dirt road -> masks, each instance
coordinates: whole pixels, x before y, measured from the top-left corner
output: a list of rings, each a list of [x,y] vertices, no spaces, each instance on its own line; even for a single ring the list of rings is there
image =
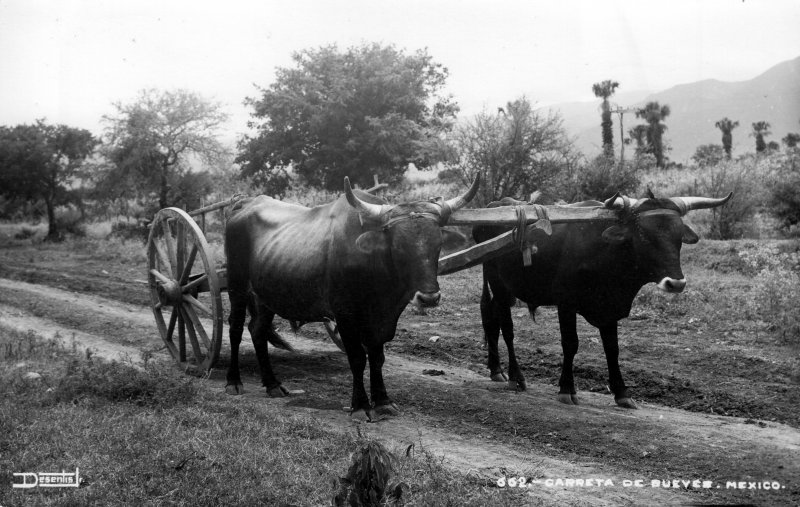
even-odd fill
[[[246,392],[241,403],[269,403],[284,410],[305,414],[339,431],[351,431],[359,423],[363,431],[395,448],[414,444],[444,457],[448,465],[492,485],[500,478],[525,477],[531,486],[519,489],[520,505],[530,496],[562,504],[595,505],[660,505],[704,502],[791,505],[800,502],[797,479],[800,475],[800,431],[781,424],[682,411],[645,403],[636,412],[616,408],[610,395],[582,392],[580,407],[557,404],[552,386],[529,382],[528,392],[507,391],[505,384],[492,383],[470,365],[427,361],[389,353],[385,368],[387,389],[404,411],[402,416],[372,424],[352,421],[342,409],[350,395],[350,375],[345,356],[323,337],[325,332],[311,324],[295,336],[283,331],[298,352],[275,351],[272,362],[287,388],[304,392],[285,399],[267,399],[259,384],[252,347],[244,347],[243,369]],[[0,278],[0,326],[31,330],[47,337],[57,335],[108,359],[127,358],[136,364],[143,349],[169,361],[163,350],[149,309],[96,296]],[[206,387],[224,396],[224,369],[218,369],[208,378]],[[227,347],[223,346],[222,363],[228,359]],[[433,377],[423,371],[443,372]]]

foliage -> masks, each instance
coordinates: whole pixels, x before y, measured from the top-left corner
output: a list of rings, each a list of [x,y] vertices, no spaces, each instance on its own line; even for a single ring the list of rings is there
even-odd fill
[[[609,198],[617,192],[624,194],[632,194],[639,185],[639,168],[635,162],[627,161],[623,164],[617,164],[613,158],[610,159],[602,155],[585,165],[578,173],[577,182],[577,192],[573,200],[583,200],[590,199],[601,200]]]
[[[200,199],[204,196],[195,194],[206,190],[202,184],[195,186],[189,179],[203,179],[190,171],[193,166],[211,167],[224,161],[228,153],[217,138],[220,129],[228,118],[221,108],[221,104],[210,101],[188,90],[163,91],[150,89],[141,91],[132,103],[115,103],[116,115],[103,117],[107,125],[105,154],[110,163],[98,188],[99,192],[112,198],[143,197],[154,191],[158,196],[158,208],[179,204],[181,200]],[[177,185],[183,188],[178,191],[171,191]],[[191,196],[181,192],[194,192]]]
[[[800,336],[800,314],[797,310],[797,302],[800,298],[800,254],[780,252],[775,245],[758,243],[753,250],[742,250],[739,255],[752,270],[757,273],[754,278],[754,286],[755,297],[748,302],[759,319],[766,321],[771,329],[780,334],[785,342],[798,344]]]
[[[726,158],[730,158],[730,153],[722,146],[714,144],[703,144],[705,145],[698,146],[695,153],[692,157],[692,160],[700,167],[712,166],[716,165]]]
[[[44,120],[38,120],[32,125],[18,125],[12,128],[0,126],[0,193],[11,198],[20,198],[28,201],[40,199],[46,204],[49,225],[47,238],[56,239],[60,236],[55,214],[55,207],[74,200],[74,189],[80,166],[92,152],[97,142],[89,131],[62,125],[47,125]]]
[[[759,121],[752,123],[752,127],[753,131],[751,135],[755,137],[756,141],[756,153],[762,153],[767,149],[767,145],[764,138],[772,134],[770,130],[771,126],[768,122],[764,121]]]
[[[715,208],[709,211],[707,236],[711,239],[735,239],[745,237],[750,231],[758,204],[761,200],[761,194],[756,186],[759,178],[754,162],[745,162],[735,163],[726,161],[714,166],[708,167],[706,171],[697,173],[694,188],[683,190],[683,195],[698,195],[719,198],[733,191],[734,197],[723,206]]]
[[[603,99],[601,119],[603,153],[608,158],[612,158],[614,154],[613,151],[613,135],[611,113],[608,98],[614,94],[617,87],[619,87],[619,83],[611,80],[606,80],[601,82],[593,84],[592,89],[595,96]]]
[[[666,147],[663,139],[663,135],[667,128],[663,121],[671,112],[668,105],[661,105],[657,102],[648,102],[644,107],[636,112],[637,118],[645,119],[646,123],[644,130],[638,126],[631,130],[631,136],[636,139],[639,145],[643,147],[643,152],[652,154],[656,159],[656,166],[662,169],[665,165],[665,157]],[[643,143],[644,139],[647,143]]]
[[[733,121],[726,117],[725,117],[715,123],[715,127],[719,129],[722,133],[722,143],[724,151],[728,159],[731,159],[732,147],[732,130],[740,125],[738,121]]]
[[[75,236],[82,237],[86,235],[86,230],[82,214],[78,208],[74,206],[68,205],[66,206],[58,206],[55,211],[55,218],[58,230],[67,232]]]
[[[800,133],[789,133],[782,138],[782,142],[786,145],[787,148],[797,148],[800,143]]]
[[[578,165],[579,157],[565,132],[559,115],[551,113],[545,116],[533,109],[527,99],[523,97],[507,104],[506,109],[493,114],[485,111],[458,126],[453,135],[454,150],[460,154],[460,159],[454,166],[459,170],[464,183],[471,182],[479,172],[482,176],[482,183],[478,194],[472,204],[476,207],[481,207],[500,198],[510,196],[527,199],[531,192],[554,185],[561,175],[568,176],[575,172]]]
[[[424,49],[409,55],[393,47],[374,43],[350,48],[343,52],[334,45],[293,53],[294,67],[278,69],[274,83],[262,90],[260,98],[250,98],[246,101],[253,109],[251,127],[257,128],[257,135],[245,137],[239,145],[238,163],[242,164],[242,175],[259,177],[259,181],[268,193],[283,195],[289,186],[289,168],[300,177],[304,183],[333,190],[341,190],[344,176],[349,176],[353,183],[368,187],[375,173],[382,182],[393,183],[400,180],[410,162],[423,169],[443,158],[447,152],[439,135],[450,129],[458,108],[449,96],[439,95],[449,74],[447,69],[434,61]]]
[[[774,216],[780,221],[782,227],[788,231],[794,225],[800,223],[800,172],[791,171],[784,171],[769,184],[770,197],[769,198],[769,209]]]

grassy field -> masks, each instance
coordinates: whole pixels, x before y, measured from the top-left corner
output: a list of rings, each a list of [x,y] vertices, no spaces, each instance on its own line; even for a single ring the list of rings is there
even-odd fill
[[[0,336],[0,476],[0,505],[135,505],[147,498],[148,505],[327,505],[338,490],[339,478],[347,475],[353,453],[357,453],[371,441],[355,431],[343,434],[324,429],[311,419],[271,412],[268,405],[212,394],[202,388],[203,380],[182,375],[169,365],[148,363],[143,370],[127,364],[83,357],[64,342],[43,339],[35,335],[1,331]],[[404,482],[403,501],[420,505],[501,505],[509,502],[509,493],[444,468],[440,461],[418,446],[408,457],[405,449],[394,449],[392,481]],[[14,471],[70,471],[82,469],[80,489],[22,490],[8,488]],[[40,375],[30,379],[30,371]]]

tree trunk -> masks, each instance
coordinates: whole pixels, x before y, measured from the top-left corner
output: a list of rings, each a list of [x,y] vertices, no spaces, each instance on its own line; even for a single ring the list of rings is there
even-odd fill
[[[54,207],[54,200],[49,196],[44,199],[46,204],[48,219],[48,233],[46,239],[49,241],[57,241],[60,239],[58,231]]]
[[[168,166],[165,163],[161,168],[161,180],[159,202],[159,208],[162,209],[168,207],[168,192],[170,188],[167,177]]]

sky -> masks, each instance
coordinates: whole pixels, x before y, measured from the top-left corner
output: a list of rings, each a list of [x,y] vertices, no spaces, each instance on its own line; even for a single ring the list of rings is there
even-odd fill
[[[336,43],[342,49],[371,42],[390,43],[409,52],[424,49],[450,71],[445,92],[453,95],[465,115],[494,109],[523,95],[539,105],[594,100],[590,85],[609,78],[619,82],[618,95],[626,91],[660,91],[676,85],[706,79],[734,81],[749,80],[776,64],[800,56],[800,0],[615,1],[523,0],[315,0],[226,0],[213,2],[202,0],[0,0],[0,125],[31,123],[38,118],[103,133],[102,115],[113,115],[115,102],[130,103],[143,88],[188,89],[220,103],[231,116],[225,136],[232,140],[244,132],[250,111],[242,102],[273,82],[276,68],[292,66],[292,52]]]

